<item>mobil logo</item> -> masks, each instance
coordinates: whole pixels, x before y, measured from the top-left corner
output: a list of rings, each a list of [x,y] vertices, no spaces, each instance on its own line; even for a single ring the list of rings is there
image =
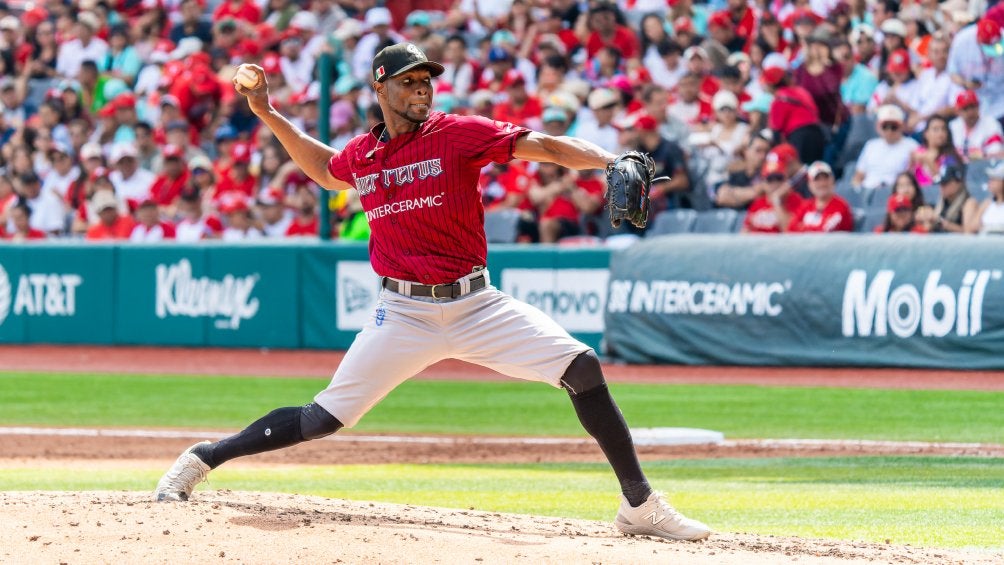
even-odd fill
[[[918,284],[897,281],[897,271],[887,269],[879,270],[869,279],[869,271],[858,269],[850,272],[845,283],[842,308],[842,334],[846,337],[886,336],[889,332],[902,339],[918,334],[925,337],[945,337],[953,331],[959,336],[976,336],[982,331],[984,304],[988,291],[998,292],[1003,271],[995,269],[968,269],[959,278],[945,276],[942,270],[932,270],[922,277],[912,272],[910,279],[917,279]]]
[[[606,302],[609,273],[608,269],[503,269],[501,277],[501,289],[515,298],[538,308],[553,318],[567,330],[574,332],[602,332],[604,328],[604,313]]]

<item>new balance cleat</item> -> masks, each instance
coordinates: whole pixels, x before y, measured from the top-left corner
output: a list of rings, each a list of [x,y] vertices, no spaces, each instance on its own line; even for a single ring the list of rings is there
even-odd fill
[[[627,535],[643,535],[660,537],[675,540],[684,540],[693,541],[706,539],[710,535],[711,531],[709,527],[701,522],[683,516],[664,499],[661,493],[653,492],[644,503],[637,507],[632,507],[626,499],[622,496],[619,510],[615,519],[615,524],[618,530]]]
[[[196,485],[205,480],[211,468],[192,452],[197,446],[211,443],[204,441],[191,446],[182,453],[171,467],[162,477],[159,481],[155,493],[156,501],[187,501]]]

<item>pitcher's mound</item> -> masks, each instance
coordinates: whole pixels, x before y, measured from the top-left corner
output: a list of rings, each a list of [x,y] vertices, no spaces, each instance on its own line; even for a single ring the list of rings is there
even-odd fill
[[[797,557],[797,563],[895,562],[900,563],[991,562],[993,555],[964,552],[726,533],[713,535],[707,542],[672,542],[619,535],[610,523],[578,520],[351,501],[285,494],[220,491],[199,491],[189,503],[158,503],[150,501],[148,492],[0,492],[0,523],[4,523],[4,543],[0,545],[0,563],[229,563],[665,563],[712,564],[790,563]]]

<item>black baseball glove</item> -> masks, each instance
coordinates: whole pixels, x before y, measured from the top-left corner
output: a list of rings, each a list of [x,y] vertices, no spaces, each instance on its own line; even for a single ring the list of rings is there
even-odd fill
[[[651,157],[645,153],[629,150],[618,156],[606,169],[607,193],[607,206],[611,225],[617,229],[625,219],[638,228],[643,228],[647,225],[649,210],[649,193],[652,182],[668,180],[668,177],[655,178],[655,164]]]

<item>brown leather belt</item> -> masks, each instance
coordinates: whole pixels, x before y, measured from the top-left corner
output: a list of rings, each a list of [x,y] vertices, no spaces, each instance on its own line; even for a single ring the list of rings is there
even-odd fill
[[[383,287],[393,292],[412,297],[430,297],[438,300],[455,299],[486,287],[486,279],[483,273],[469,279],[470,286],[468,293],[463,293],[461,283],[457,282],[445,284],[429,285],[410,283],[410,292],[402,292],[402,284],[397,280],[387,277],[383,277]]]

